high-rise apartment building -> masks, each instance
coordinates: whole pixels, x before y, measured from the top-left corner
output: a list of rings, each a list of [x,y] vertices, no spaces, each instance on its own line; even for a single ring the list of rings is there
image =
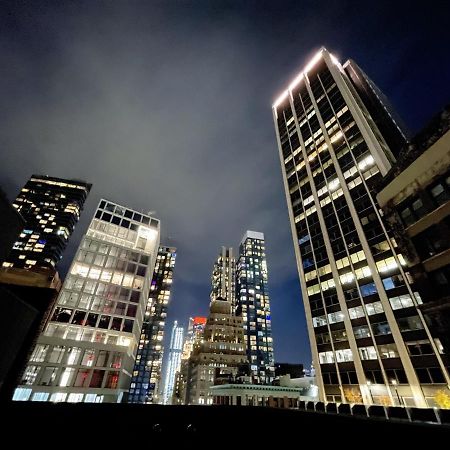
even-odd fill
[[[211,279],[212,287],[210,298],[213,300],[219,297],[225,299],[235,306],[235,272],[236,260],[233,253],[233,249],[222,246],[221,251],[214,265]]]
[[[150,287],[150,291],[139,343],[128,399],[129,403],[157,403],[158,386],[161,381],[161,373],[164,349],[163,342],[167,310],[171,292],[176,255],[176,247],[159,246],[155,267]]]
[[[259,232],[247,231],[244,235],[240,244],[238,261],[236,267],[236,292],[237,314],[242,316],[244,329],[246,337],[247,354],[253,376],[261,383],[270,383],[274,377],[274,361],[269,292],[268,291],[268,275],[266,259],[264,234]]]
[[[203,339],[195,344],[189,360],[186,381],[185,403],[197,405],[211,405],[213,401],[213,395],[209,390],[211,386],[226,383],[233,381],[243,368],[248,366],[242,317],[235,316],[231,302],[219,297],[210,302],[210,312],[203,333]]]
[[[383,182],[383,188],[377,195],[378,202],[383,209],[385,219],[391,226],[398,244],[405,256],[410,271],[423,301],[420,310],[426,317],[432,335],[440,351],[447,359],[450,354],[450,104],[428,124],[412,141],[405,152],[399,157],[393,168]],[[446,380],[436,361],[426,355],[433,355],[430,339],[425,330],[421,330],[415,343],[407,343],[409,352],[414,356],[413,361],[421,383],[426,384],[426,390],[431,397],[432,392],[443,388]],[[401,305],[397,303],[394,308],[399,309]],[[429,361],[423,361],[426,357]]]
[[[25,220],[25,225],[6,260],[3,264],[4,267],[12,267],[25,268],[42,266],[54,268],[60,259],[75,225],[78,221],[84,203],[92,185],[81,181],[63,179],[38,175],[33,175],[22,189],[13,204]]]
[[[147,215],[102,199],[88,229],[80,244],[48,322],[38,340],[23,376],[22,384],[15,391],[14,400],[23,400],[63,402],[120,402],[129,388],[149,293],[150,281],[154,268],[159,244],[160,226],[159,221]]]
[[[183,346],[183,342],[184,328],[177,325],[179,324],[175,320],[172,330],[170,342],[169,353],[164,382],[162,404],[171,404],[175,383],[176,372],[179,371]]]
[[[340,62],[323,48],[293,81],[272,106],[288,208],[319,393],[322,400],[344,402],[359,399],[366,403],[385,403],[424,406],[432,401],[426,385],[420,381],[419,369],[414,363],[412,349],[425,334],[429,335],[427,325],[418,312],[421,299],[405,266],[405,259],[383,222],[375,196],[377,183],[390,169],[395,158]],[[431,364],[438,380],[448,379],[435,340],[429,339],[430,356],[421,360],[422,364]]]

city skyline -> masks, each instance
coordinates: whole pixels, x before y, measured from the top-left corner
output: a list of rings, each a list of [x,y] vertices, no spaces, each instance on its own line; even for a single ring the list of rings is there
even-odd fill
[[[24,15],[19,4],[2,16],[1,34],[6,45],[1,62],[9,69],[0,86],[6,106],[2,132],[5,157],[0,176],[11,202],[32,173],[43,173],[58,177],[86,179],[94,185],[59,268],[64,276],[100,197],[112,198],[137,210],[152,209],[164,225],[161,242],[178,248],[177,269],[168,320],[185,324],[189,315],[204,315],[207,310],[211,267],[220,245],[238,247],[235,237],[247,229],[258,229],[266,234],[276,360],[309,364],[309,346],[286,209],[270,109],[275,97],[322,44],[342,59],[353,58],[390,99],[411,130],[416,132],[450,98],[445,79],[449,62],[438,67],[439,47],[450,39],[440,31],[439,23],[445,15],[437,7],[432,11],[403,10],[412,28],[425,27],[421,38],[411,36],[407,43],[394,20],[396,6],[383,5],[357,16],[350,6],[314,12],[306,6],[294,6],[289,19],[280,13],[256,13],[248,7],[213,13],[210,25],[197,6],[190,9],[188,19],[183,17],[184,8],[172,13],[167,32],[157,25],[164,11],[150,8],[139,18],[128,9],[116,6],[100,17],[97,9],[71,10],[65,17],[61,8],[41,14],[36,8]],[[386,18],[385,34],[376,42],[368,38]],[[323,24],[312,38],[308,23],[323,19]],[[353,25],[343,34],[333,27],[334,23]],[[98,25],[103,34],[85,29],[84,22]],[[220,214],[210,213],[218,204],[224,208]],[[256,162],[260,172],[251,173]],[[269,25],[274,32],[264,36]],[[430,82],[420,88],[425,77]],[[434,23],[433,29],[423,22]],[[292,347],[289,339],[299,344]]]

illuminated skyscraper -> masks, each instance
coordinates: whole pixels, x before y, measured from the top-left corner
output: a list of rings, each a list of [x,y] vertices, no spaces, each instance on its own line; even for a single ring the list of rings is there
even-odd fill
[[[237,315],[242,315],[246,338],[247,354],[252,374],[262,383],[270,383],[274,377],[274,361],[269,292],[268,291],[268,276],[266,259],[264,234],[259,232],[247,231],[241,241],[236,271],[236,291]]]
[[[149,293],[150,279],[154,269],[159,243],[159,221],[141,213],[102,199],[77,251],[47,325],[39,338],[24,374],[21,386],[15,391],[14,400],[23,400],[63,402],[120,402],[123,395],[129,388]]]
[[[223,246],[219,255],[214,265],[211,280],[212,284],[212,288],[210,296],[211,300],[213,300],[219,297],[225,299],[235,306],[235,268],[236,262],[232,248],[228,248]]]
[[[186,382],[185,403],[193,405],[211,405],[213,401],[213,396],[209,389],[214,385],[228,383],[234,380],[242,368],[248,366],[245,345],[245,338],[242,318],[234,315],[232,304],[224,299],[219,297],[210,301],[210,312],[203,333],[203,339],[195,344],[188,362],[188,368],[186,376]]]
[[[13,247],[3,266],[23,268],[36,267],[47,267],[54,268],[60,259],[75,225],[78,221],[85,201],[92,185],[81,181],[61,179],[47,176],[33,175],[22,189],[13,204],[25,220],[25,225]]]
[[[139,345],[129,393],[129,403],[157,403],[158,386],[161,381],[161,372],[164,348],[163,343],[167,311],[173,279],[173,274],[176,256],[176,248],[172,247],[160,246],[150,287],[150,292],[141,333]]]
[[[176,374],[180,367],[181,358],[183,347],[183,339],[184,331],[182,327],[179,327],[177,321],[175,321],[172,330],[170,344],[168,361],[164,379],[163,398],[162,400],[163,404],[171,404],[175,381]]]
[[[383,222],[376,199],[377,184],[390,169],[400,148],[389,149],[383,134],[386,130],[396,128],[395,124],[381,124],[389,119],[389,114],[372,116],[369,111],[382,110],[366,104],[341,64],[323,48],[294,80],[272,106],[286,195],[317,381],[322,400],[345,402],[360,397],[364,403],[385,403],[423,406],[432,404],[432,395],[427,385],[419,382],[422,370],[432,371],[439,382],[450,383],[439,351],[418,308],[422,301],[405,266],[405,258],[399,252],[397,244]],[[413,353],[425,342],[427,355]]]
[[[207,319],[206,317],[198,317],[189,319],[188,330],[184,342],[183,347],[182,360],[186,360],[189,359],[195,343],[199,342],[202,339]]]

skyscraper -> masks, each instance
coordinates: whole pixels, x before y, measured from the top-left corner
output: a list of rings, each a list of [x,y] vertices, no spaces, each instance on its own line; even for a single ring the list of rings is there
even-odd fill
[[[197,317],[189,319],[188,330],[184,339],[183,348],[182,359],[185,360],[189,359],[195,343],[197,343],[202,339],[207,319],[206,317],[201,317],[197,316]]]
[[[402,121],[397,115],[394,109],[385,95],[358,65],[353,60],[349,60],[342,66],[353,87],[381,133],[388,146],[396,157],[401,149],[405,146],[408,140],[407,132]],[[355,100],[359,97],[355,96]]]
[[[183,339],[184,331],[182,327],[179,326],[176,320],[173,326],[170,342],[169,355],[164,381],[163,398],[163,404],[171,404],[176,374],[180,367],[180,364],[183,347]]]
[[[404,267],[405,259],[397,250],[397,244],[385,227],[375,198],[377,182],[388,172],[395,159],[382,134],[340,63],[326,49],[321,49],[272,106],[288,208],[319,392],[322,400],[344,402],[359,399],[366,403],[384,403],[426,406],[425,396],[431,401],[427,387],[419,382],[420,369],[413,366],[411,347],[428,327],[417,312],[421,299],[411,283],[411,276]],[[434,369],[445,379],[441,357],[434,341],[429,340]]]
[[[81,181],[61,179],[47,176],[33,175],[22,189],[13,204],[25,220],[26,223],[3,266],[25,268],[42,266],[54,268],[60,259],[75,225],[78,221],[84,203],[92,185]]]
[[[259,232],[247,231],[244,235],[240,244],[238,260],[236,270],[236,291],[237,315],[242,315],[246,338],[247,354],[252,374],[262,383],[270,383],[274,377],[274,361],[269,292],[268,291],[268,275],[266,259],[264,234]]]
[[[22,384],[15,392],[14,400],[23,400],[63,402],[120,402],[124,393],[128,392],[149,292],[150,278],[154,268],[159,242],[159,221],[147,215],[105,200],[101,200],[85,236],[83,237],[51,315],[50,320],[39,338],[23,377]]]
[[[167,310],[171,292],[176,255],[176,247],[160,246],[150,287],[150,292],[141,332],[138,350],[129,393],[129,403],[157,403],[158,386],[161,381],[161,372],[164,348],[163,343]]]
[[[180,366],[178,373],[177,371],[174,393],[174,404],[187,404],[188,402],[186,398],[187,392],[187,383],[189,372],[189,363],[194,347],[199,346],[204,336],[204,332],[207,319],[206,317],[201,317],[197,316],[197,317],[189,319],[188,329],[184,340]]]
[[[213,300],[219,297],[225,299],[235,306],[235,269],[236,261],[233,253],[233,249],[222,246],[221,251],[214,265],[211,281],[212,283],[212,288],[210,296],[211,300]]]
[[[219,297],[210,301],[210,312],[205,326],[202,340],[195,345],[189,359],[186,380],[186,389],[185,400],[187,404],[209,405],[213,404],[213,394],[208,390],[214,385],[228,383],[234,380],[244,366],[248,366],[245,345],[245,340],[242,317],[235,316],[232,304],[226,300]]]

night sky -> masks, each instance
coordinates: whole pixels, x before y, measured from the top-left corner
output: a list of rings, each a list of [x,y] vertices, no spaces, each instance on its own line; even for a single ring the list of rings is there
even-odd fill
[[[226,1],[58,1],[17,1],[0,3],[0,145],[1,151],[0,182],[11,201],[32,173],[85,180],[94,184],[80,221],[59,266],[64,275],[101,196],[141,211],[154,211],[162,225],[162,242],[179,248],[167,327],[168,331],[176,318],[185,326],[189,316],[208,314],[211,267],[222,245],[237,247],[246,229],[265,232],[276,361],[310,363],[310,353],[270,105],[322,44],[342,62],[352,57],[387,95],[411,131],[416,132],[450,100],[450,12],[444,1],[415,6],[415,2]]]

